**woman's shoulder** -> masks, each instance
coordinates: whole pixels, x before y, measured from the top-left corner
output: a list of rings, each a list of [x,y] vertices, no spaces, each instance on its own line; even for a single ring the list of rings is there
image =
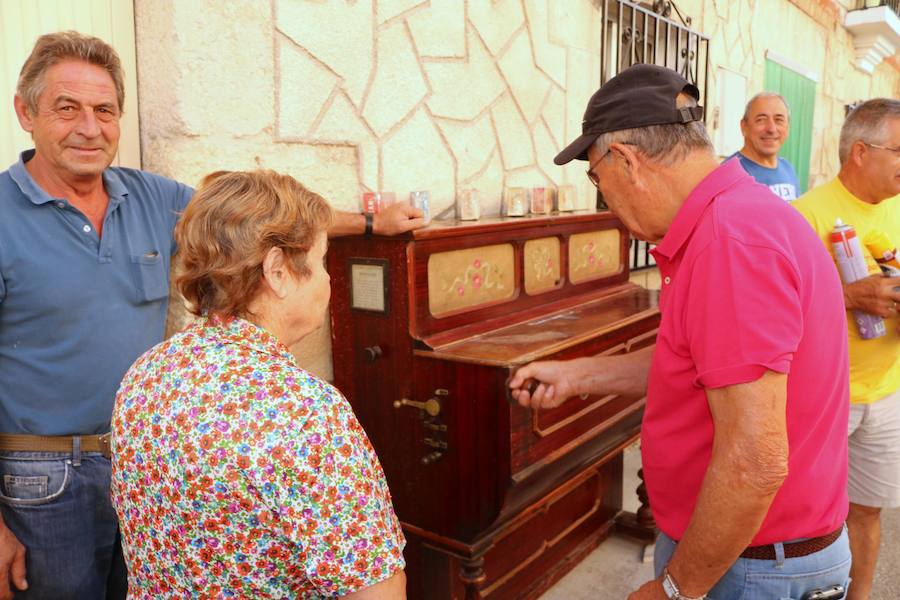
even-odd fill
[[[353,411],[348,401],[336,387],[320,376],[295,365],[284,365],[267,387],[266,399],[262,400],[277,412],[292,414],[291,423],[295,426],[307,423],[339,420],[343,421],[354,420]]]
[[[307,397],[324,401],[333,402],[344,398],[343,396],[335,386],[320,376],[297,365],[292,365],[285,377],[285,381],[292,384],[292,390],[296,393],[305,398]]]

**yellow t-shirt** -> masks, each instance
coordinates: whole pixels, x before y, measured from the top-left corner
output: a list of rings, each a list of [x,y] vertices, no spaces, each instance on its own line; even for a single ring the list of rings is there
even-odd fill
[[[885,200],[876,205],[863,202],[849,192],[837,177],[831,181],[809,191],[793,203],[819,234],[829,251],[833,252],[828,237],[838,218],[855,229],[864,249],[867,237],[879,232],[886,235],[896,246],[900,246],[900,195]],[[866,340],[861,339],[852,317],[848,312],[850,372],[850,397],[852,403],[869,403],[882,399],[900,388],[900,335],[898,329],[900,322],[896,315],[885,320],[887,331],[886,335],[876,339]],[[865,251],[870,275],[881,272],[873,257]]]

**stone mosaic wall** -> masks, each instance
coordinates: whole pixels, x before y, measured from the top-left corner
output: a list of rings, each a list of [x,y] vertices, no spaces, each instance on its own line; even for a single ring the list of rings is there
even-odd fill
[[[600,0],[135,0],[142,156],[145,168],[195,185],[210,170],[264,167],[290,173],[343,210],[358,210],[360,193],[369,190],[393,191],[402,199],[410,190],[430,190],[433,215],[450,206],[458,189],[479,188],[487,214],[498,212],[502,187],[574,183],[583,203],[593,194],[579,162],[560,168],[552,164],[553,155],[578,134],[585,103],[600,83]],[[830,14],[847,10],[845,0],[678,0],[682,12],[693,16],[693,27],[711,37],[710,105],[716,100],[715,70],[720,65],[747,75],[751,94],[762,87],[766,48],[775,50],[822,74],[815,117],[813,179],[820,182],[836,171],[836,141],[845,103],[876,95],[898,95],[900,84],[897,68],[883,63],[872,77],[853,69],[853,46],[848,34]],[[294,349],[305,366],[329,378],[332,373],[327,327]]]
[[[274,137],[277,142],[348,145],[355,148],[358,190],[391,190],[402,198],[415,189],[430,190],[433,214],[453,204],[457,188],[476,187],[483,193],[486,214],[497,213],[503,185],[543,185],[575,180],[586,198],[589,191],[579,173],[554,167],[551,160],[568,137],[579,131],[583,101],[599,81],[590,77],[599,48],[591,52],[591,19],[599,19],[590,1],[549,2],[542,0],[463,1],[459,0],[390,0],[328,3],[278,0],[273,4],[276,84]],[[584,48],[572,58],[578,61],[569,73],[566,50],[570,39],[583,41]],[[567,94],[570,80],[583,79],[571,86],[577,93]],[[354,206],[355,198],[345,198],[339,204]]]

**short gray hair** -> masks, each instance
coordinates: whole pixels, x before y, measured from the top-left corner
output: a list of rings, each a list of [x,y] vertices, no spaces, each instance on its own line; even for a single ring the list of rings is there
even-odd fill
[[[749,120],[751,108],[754,102],[759,99],[766,98],[778,98],[784,105],[787,111],[788,120],[790,120],[790,108],[785,98],[779,93],[768,91],[764,91],[756,94],[747,102],[742,119],[745,122]]]
[[[32,113],[37,111],[38,101],[45,88],[44,74],[50,67],[67,60],[79,60],[101,67],[109,73],[115,85],[119,111],[123,111],[125,92],[121,62],[117,53],[111,46],[99,38],[85,35],[75,31],[65,31],[43,35],[38,38],[31,53],[24,63],[18,79],[16,93]]]
[[[881,144],[885,142],[887,137],[887,130],[885,126],[890,119],[900,118],[900,100],[888,98],[875,98],[862,103],[853,109],[847,117],[842,127],[839,142],[839,158],[842,166],[849,157],[853,144],[858,141],[876,144]]]
[[[708,150],[711,154],[714,150],[703,121],[693,121],[686,123],[674,123],[619,130],[602,134],[595,140],[595,147],[604,156],[612,143],[627,143],[635,147],[647,157],[665,165],[670,165],[685,158],[692,150]],[[697,106],[697,100],[689,94],[681,93],[676,97],[676,106],[680,108]]]

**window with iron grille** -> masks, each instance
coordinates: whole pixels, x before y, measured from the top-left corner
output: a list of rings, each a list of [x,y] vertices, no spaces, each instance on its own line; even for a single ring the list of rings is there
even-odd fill
[[[707,108],[707,83],[709,76],[709,38],[691,29],[691,17],[682,15],[674,1],[658,1],[638,4],[624,0],[597,0],[602,16],[601,46],[602,50],[601,79],[604,83],[626,68],[637,63],[653,64],[672,68],[698,87],[701,95],[700,104]],[[649,252],[651,246],[647,242],[631,239],[630,266],[632,271],[653,267],[655,262]],[[597,197],[598,208],[607,208],[598,190]]]

